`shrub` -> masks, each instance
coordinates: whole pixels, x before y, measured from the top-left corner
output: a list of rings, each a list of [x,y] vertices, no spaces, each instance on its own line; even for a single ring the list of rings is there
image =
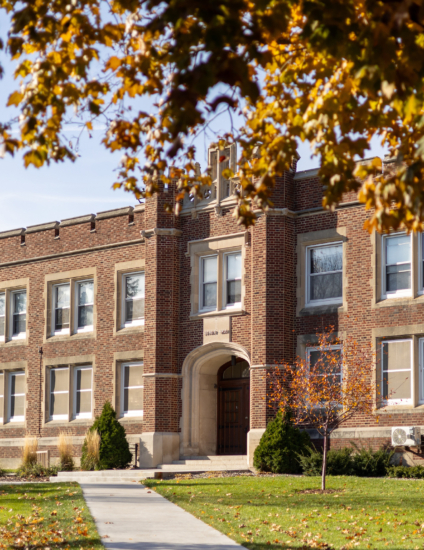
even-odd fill
[[[393,453],[382,449],[375,451],[371,449],[360,449],[353,444],[354,448],[350,448],[346,447],[341,449],[328,451],[327,458],[327,475],[355,475],[361,477],[381,477],[385,476],[388,470]],[[322,453],[313,448],[308,448],[309,454],[298,457],[305,475],[316,476],[321,475],[323,458]]]
[[[41,464],[36,462],[34,463],[22,464],[17,470],[17,474],[19,477],[30,478],[48,477],[57,475],[58,467],[52,467],[46,468]]]
[[[394,478],[407,478],[424,479],[424,466],[415,466],[411,467],[403,466],[389,466],[387,470],[387,476]]]
[[[38,441],[36,437],[26,435],[24,441],[24,446],[22,450],[22,462],[21,467],[29,467],[37,463],[37,459]]]
[[[81,469],[90,471],[94,470],[99,469],[100,453],[100,436],[96,429],[89,429],[86,434],[86,435],[82,449],[81,465]]]
[[[369,449],[358,449],[358,447],[352,443],[357,448],[357,453],[353,455],[353,465],[354,475],[362,477],[381,477],[386,476],[394,451],[389,452],[384,449],[380,449],[376,451]]]
[[[354,475],[352,459],[353,449],[345,447],[341,449],[328,451],[327,456],[327,475]],[[311,447],[308,448],[309,455],[300,455],[299,458],[304,475],[313,476],[320,476],[322,472],[323,457],[322,453]]]
[[[290,412],[286,411],[284,415],[279,411],[275,419],[269,422],[266,429],[254,454],[254,467],[262,471],[291,474],[301,473],[301,468],[298,455],[305,451],[310,443],[309,435],[295,427],[292,422]]]
[[[131,461],[132,457],[126,437],[126,433],[124,428],[118,421],[116,417],[116,413],[110,403],[106,401],[101,414],[95,421],[89,431],[97,430],[100,437],[99,459],[96,469],[104,469],[125,468]],[[88,455],[88,443],[86,450]],[[87,438],[84,444],[86,444]]]
[[[72,436],[66,434],[61,432],[58,439],[59,463],[59,471],[73,471],[75,468],[73,457],[73,447]]]
[[[306,451],[310,454],[299,454],[298,457],[300,465],[304,475],[309,476],[320,476],[322,472],[322,467],[323,455],[313,447],[308,447]]]

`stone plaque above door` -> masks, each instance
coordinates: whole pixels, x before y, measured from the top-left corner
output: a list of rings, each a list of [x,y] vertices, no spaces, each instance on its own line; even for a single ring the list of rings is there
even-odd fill
[[[231,342],[231,316],[217,316],[215,317],[209,317],[203,319],[203,344],[214,342]]]

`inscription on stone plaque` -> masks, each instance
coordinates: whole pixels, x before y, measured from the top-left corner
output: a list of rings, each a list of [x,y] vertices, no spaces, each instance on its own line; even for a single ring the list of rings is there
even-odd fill
[[[203,342],[204,344],[212,342],[231,342],[231,316],[216,316],[218,317],[203,318]]]

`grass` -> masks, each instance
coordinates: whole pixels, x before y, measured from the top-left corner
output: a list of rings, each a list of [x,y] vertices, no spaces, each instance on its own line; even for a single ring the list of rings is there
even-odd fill
[[[418,549],[424,546],[424,517],[422,505],[424,481],[356,478],[352,477],[328,477],[327,488],[334,491],[329,494],[301,493],[306,490],[319,490],[321,479],[314,477],[246,477],[164,480],[145,480],[145,484],[245,547],[253,550],[326,548],[343,549]]]
[[[0,485],[0,548],[47,548],[51,549],[60,548],[92,549],[99,550],[103,549],[94,521],[86,505],[79,485],[75,483],[52,484],[44,483],[37,484],[7,485]]]

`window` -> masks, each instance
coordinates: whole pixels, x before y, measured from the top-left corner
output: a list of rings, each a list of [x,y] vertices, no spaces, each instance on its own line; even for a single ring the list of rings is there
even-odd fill
[[[307,360],[309,365],[309,369],[312,376],[322,377],[326,377],[331,384],[341,388],[342,380],[342,374],[341,345],[334,345],[325,350],[314,348],[307,348]]]
[[[121,415],[125,417],[128,416],[143,416],[143,391],[144,387],[143,382],[143,363],[130,363],[128,364],[123,364],[121,368]]]
[[[212,310],[216,309],[217,303],[217,256],[209,256],[201,258],[201,309],[206,310]]]
[[[238,252],[225,255],[225,277],[226,281],[225,286],[225,306],[241,306],[241,285],[242,259],[241,252]]]
[[[65,333],[69,334],[70,326],[70,284],[53,285],[53,314],[52,325],[54,334],[60,334]]]
[[[78,367],[74,369],[74,418],[92,418],[92,366],[85,366],[83,367]]]
[[[381,387],[380,391],[382,400],[386,404],[408,404],[412,403],[412,339],[406,339],[402,340],[386,340],[381,342]]]
[[[0,373],[0,424],[4,423],[3,422],[4,402],[4,381],[5,377],[4,373]]]
[[[76,285],[77,314],[76,316],[77,332],[92,331],[93,329],[93,317],[94,295],[94,283],[91,279],[87,281],[78,281]]]
[[[342,301],[343,292],[342,285],[343,243],[336,243],[334,244],[310,247],[307,248],[307,287],[308,302],[316,304],[323,303],[338,303]]]
[[[9,375],[9,399],[8,416],[9,422],[24,422],[25,393],[25,372],[14,372]]]
[[[411,295],[411,235],[393,235],[383,237],[383,295],[388,298]]]
[[[144,273],[132,273],[123,275],[123,292],[122,317],[123,321],[122,326],[126,327],[140,325],[144,324],[145,296],[145,277]]]
[[[12,307],[11,312],[11,338],[14,339],[26,338],[26,290],[20,290],[18,291],[13,291],[11,294]]]
[[[1,293],[0,296],[0,341],[4,341],[5,337],[5,324],[6,304],[6,300],[5,293]]]
[[[50,373],[50,420],[67,420],[69,412],[69,368],[65,367],[66,368],[51,368]]]

